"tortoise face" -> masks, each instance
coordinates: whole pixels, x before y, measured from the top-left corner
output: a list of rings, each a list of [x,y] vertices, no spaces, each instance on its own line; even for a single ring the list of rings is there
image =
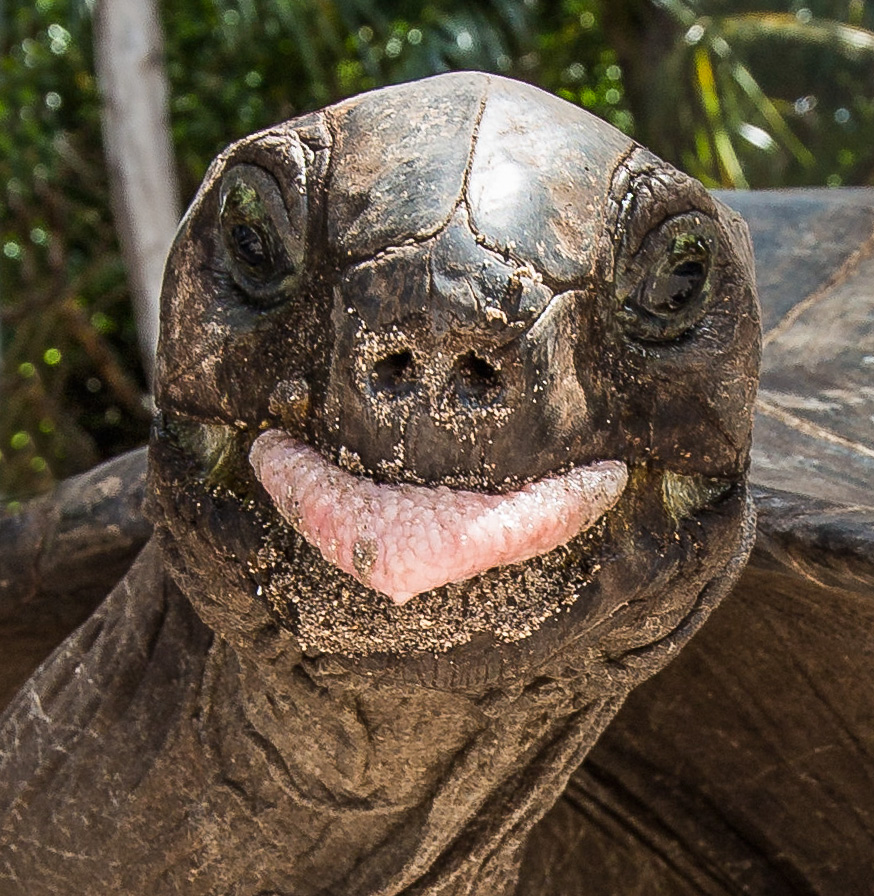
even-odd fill
[[[744,487],[758,359],[759,324],[745,226],[700,187],[588,113],[525,85],[465,73],[368,94],[239,142],[216,161],[177,236],[165,277],[158,391],[160,418],[152,445],[155,519],[164,529],[169,561],[190,596],[202,588],[227,595],[214,602],[215,625],[241,629],[255,605],[312,653],[415,655],[420,651],[487,649],[509,661],[590,635],[603,648],[612,637],[623,650],[669,637],[742,548],[749,514]],[[572,520],[559,535],[514,552],[477,542],[480,566],[452,560],[473,500],[509,507],[500,497],[557,494],[551,515]],[[425,554],[457,572],[390,584],[405,562],[388,516],[401,493],[429,520]],[[307,475],[331,501],[368,507],[379,519],[326,520],[308,506],[301,483]],[[344,549],[343,526],[356,530]]]

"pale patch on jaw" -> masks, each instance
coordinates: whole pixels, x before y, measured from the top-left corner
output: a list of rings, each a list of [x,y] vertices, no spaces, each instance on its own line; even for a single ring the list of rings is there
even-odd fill
[[[553,550],[592,526],[618,501],[628,481],[626,464],[611,459],[574,469],[564,474],[540,479],[514,492],[498,495],[450,489],[444,486],[379,485],[369,479],[353,476],[323,459],[317,452],[280,431],[271,430],[261,435],[252,446],[250,461],[258,478],[282,515],[329,562],[367,586],[385,594],[399,607],[417,595],[450,583],[463,581],[495,567],[518,563]]]

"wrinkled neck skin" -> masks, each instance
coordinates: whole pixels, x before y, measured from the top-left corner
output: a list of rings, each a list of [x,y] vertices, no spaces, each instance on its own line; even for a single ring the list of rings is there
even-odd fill
[[[416,894],[511,893],[514,887],[522,835],[559,796],[567,780],[618,707],[621,696],[594,683],[579,692],[558,681],[532,684],[516,694],[459,694],[430,688],[373,684],[346,671],[312,675],[308,663],[288,664],[285,656],[266,674],[263,668],[220,644],[209,659],[202,732],[222,778],[232,781],[247,804],[277,807],[255,819],[237,807],[237,818],[229,827],[251,843],[253,822],[267,842],[282,845],[282,867],[261,868],[239,891],[252,892],[271,879],[283,894]]]
[[[612,545],[587,593],[529,637],[508,645],[482,633],[446,653],[351,657],[301,652],[293,632],[259,601],[245,566],[233,558],[251,553],[258,526],[247,535],[236,516],[236,543],[221,522],[226,499],[198,491],[180,499],[181,483],[156,477],[154,508],[166,565],[205,623],[219,635],[209,655],[195,713],[211,782],[205,795],[204,818],[222,818],[222,859],[214,865],[215,883],[236,894],[427,894],[512,893],[525,836],[560,795],[570,777],[632,688],[658,670],[697,629],[740,572],[750,543],[752,511],[744,484],[693,519],[676,522],[653,551],[654,533],[626,531],[619,518],[606,541]],[[204,525],[190,527],[195,512]]]

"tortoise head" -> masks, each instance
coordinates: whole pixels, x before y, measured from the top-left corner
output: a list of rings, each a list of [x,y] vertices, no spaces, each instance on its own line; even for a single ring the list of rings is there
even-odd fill
[[[179,231],[165,274],[157,397],[160,412],[152,440],[153,513],[172,572],[207,621],[238,645],[278,639],[294,654],[444,681],[515,676],[547,661],[585,665],[589,656],[644,657],[655,667],[703,618],[732,580],[749,546],[751,513],[745,482],[759,354],[759,323],[746,225],[697,184],[588,113],[531,87],[486,75],[458,74],[377,91],[243,139],[216,159]]]

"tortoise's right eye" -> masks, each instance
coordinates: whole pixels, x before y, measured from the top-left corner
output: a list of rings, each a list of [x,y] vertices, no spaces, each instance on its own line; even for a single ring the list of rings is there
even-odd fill
[[[220,196],[220,222],[222,241],[226,252],[227,266],[245,302],[257,308],[267,308],[279,303],[292,294],[299,281],[299,273],[303,261],[305,220],[294,220],[300,210],[287,208],[278,184],[271,174],[255,165],[241,164],[228,170],[223,177]]]

